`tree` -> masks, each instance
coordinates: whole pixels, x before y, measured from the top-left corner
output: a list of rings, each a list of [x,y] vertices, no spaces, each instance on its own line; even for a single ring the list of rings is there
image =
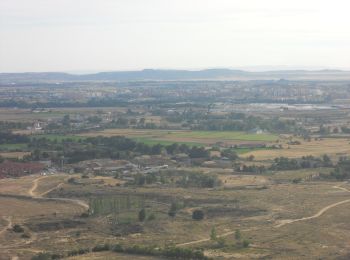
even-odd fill
[[[221,155],[222,157],[226,157],[230,159],[230,160],[234,160],[238,159],[238,156],[236,152],[230,149],[226,149],[222,151],[221,150]]]
[[[249,247],[250,243],[248,240],[244,240],[243,243],[243,247],[245,248]]]
[[[324,154],[322,158],[324,166],[325,167],[330,167],[332,166],[332,162],[330,158],[326,153],[325,156]]]
[[[222,248],[223,247],[224,247],[226,242],[224,238],[222,237],[218,237],[220,238],[217,238],[218,247]]]
[[[63,125],[67,127],[68,126],[70,125],[70,117],[68,114],[64,116],[62,122]]]
[[[217,239],[217,233],[215,227],[212,227],[210,235],[210,239],[213,241],[216,241]]]
[[[254,155],[250,155],[248,158],[248,161],[254,161],[255,158]]]
[[[17,233],[23,233],[24,231],[24,230],[20,225],[16,224],[13,226],[13,231]]]
[[[241,233],[239,229],[238,228],[235,232],[235,239],[237,240],[241,240]]]
[[[143,222],[145,220],[146,216],[146,212],[144,208],[140,210],[138,214],[138,218],[140,222]]]
[[[156,219],[156,217],[154,213],[152,213],[148,216],[147,220],[148,218],[148,221],[151,221]]]
[[[172,203],[169,210],[168,215],[171,217],[175,217],[176,215],[177,210],[177,206],[175,202],[172,202]]]
[[[204,212],[202,210],[196,209],[198,210],[194,210],[192,214],[192,219],[197,220],[202,220],[204,217]]]

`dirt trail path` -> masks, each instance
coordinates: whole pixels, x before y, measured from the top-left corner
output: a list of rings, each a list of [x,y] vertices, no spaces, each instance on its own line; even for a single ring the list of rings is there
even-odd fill
[[[35,189],[36,190],[38,186],[38,182],[42,179],[49,177],[47,176],[43,176],[36,178],[33,182],[33,186],[29,189],[28,194],[32,197],[36,197],[35,193]]]
[[[211,239],[210,237],[202,239],[191,241],[183,243],[177,244],[175,245],[180,247],[182,246],[186,246],[190,245],[197,244],[210,241]],[[235,229],[234,231],[230,231],[217,236],[218,238],[222,238],[226,237],[230,235],[233,235],[236,231]],[[241,232],[245,232],[249,231],[256,230],[256,228],[250,228],[248,229],[240,230]]]
[[[0,235],[1,235],[7,231],[7,230],[12,228],[12,218],[10,217],[5,217],[4,215],[3,219],[8,222],[7,226],[5,227],[1,230],[0,231]]]
[[[38,197],[42,197],[47,194],[50,193],[50,192],[60,188],[64,183],[62,183],[64,182],[60,183],[54,187],[42,193],[37,195]]]
[[[33,181],[33,186],[29,189],[28,194],[32,197],[38,199],[48,200],[61,201],[72,203],[82,207],[86,210],[90,209],[89,208],[89,205],[85,202],[81,200],[76,199],[62,198],[48,198],[42,197],[52,191],[57,189],[63,185],[65,183],[60,183],[56,186],[40,194],[36,194],[35,191],[38,187],[40,179],[41,180],[48,177],[49,176],[42,176],[37,178]]]
[[[281,227],[285,225],[301,221],[304,221],[317,218],[321,216],[326,212],[331,209],[337,206],[350,202],[350,199],[346,199],[348,200],[345,200],[331,204],[323,208],[315,214],[311,216],[297,219],[291,219],[281,220],[279,224],[274,227],[278,228]],[[337,186],[333,186],[333,188],[341,189],[342,190],[348,192],[350,192],[350,190],[347,189],[343,187]]]

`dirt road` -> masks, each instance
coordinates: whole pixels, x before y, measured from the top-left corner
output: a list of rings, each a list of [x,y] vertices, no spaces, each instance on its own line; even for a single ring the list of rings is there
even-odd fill
[[[50,200],[59,201],[63,201],[75,204],[82,207],[86,210],[90,209],[89,208],[89,205],[85,202],[81,200],[76,199],[62,198],[47,198],[43,197],[43,196],[56,189],[57,189],[63,185],[65,183],[60,183],[56,186],[40,194],[36,194],[35,191],[38,187],[39,183],[39,181],[48,177],[49,176],[43,176],[36,178],[33,182],[33,184],[31,188],[29,189],[28,194],[32,197],[37,199]]]
[[[12,228],[12,218],[10,217],[5,217],[4,215],[3,219],[8,222],[7,226],[5,227],[1,230],[0,231],[0,235],[1,235],[7,231],[7,230]]]
[[[191,241],[183,243],[177,244],[175,245],[180,247],[182,246],[186,246],[190,245],[197,244],[210,241],[211,239],[210,237],[202,239]],[[222,238],[226,237],[230,235],[233,235],[236,231],[235,229],[234,231],[230,231],[217,236],[218,238]],[[250,228],[248,229],[240,230],[241,232],[245,232],[249,231],[256,230],[256,228]]]
[[[33,184],[31,188],[29,189],[28,194],[32,197],[36,197],[35,193],[35,189],[36,190],[38,186],[38,182],[42,179],[49,177],[47,176],[43,176],[36,178],[33,182]]]
[[[274,227],[278,228],[281,227],[285,225],[301,221],[304,221],[317,218],[321,216],[326,212],[331,209],[337,206],[350,202],[350,199],[346,199],[348,200],[345,200],[331,204],[323,208],[315,214],[313,216],[305,217],[297,219],[288,219],[279,221],[280,223]],[[350,190],[347,189],[343,187],[337,186],[333,186],[333,188],[341,189],[342,190],[348,192],[350,192]]]

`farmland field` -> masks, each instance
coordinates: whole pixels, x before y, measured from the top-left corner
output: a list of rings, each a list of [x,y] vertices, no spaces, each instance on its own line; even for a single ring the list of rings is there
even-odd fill
[[[11,151],[22,150],[27,148],[27,145],[25,144],[0,144],[0,151]]]
[[[289,145],[285,144],[284,149],[272,150],[274,149],[266,150],[261,150],[250,152],[245,154],[246,157],[252,155],[258,160],[267,160],[278,157],[282,156],[290,158],[298,158],[304,156],[312,155],[318,157],[327,154],[333,158],[337,158],[345,155],[350,153],[350,146],[348,138],[323,138],[325,139],[317,140],[305,141],[301,140],[301,145]]]
[[[278,139],[278,135],[268,134],[253,134],[237,131],[195,131],[173,130],[149,130],[127,129],[109,129],[107,130],[91,132],[81,135],[86,136],[116,136],[120,135],[135,139],[145,143],[151,144],[160,143],[166,144],[177,143],[185,143],[191,145],[200,145],[198,144],[207,145],[214,144],[218,142],[224,142],[228,144],[238,144],[247,142],[250,143],[258,142],[262,143],[273,142]]]

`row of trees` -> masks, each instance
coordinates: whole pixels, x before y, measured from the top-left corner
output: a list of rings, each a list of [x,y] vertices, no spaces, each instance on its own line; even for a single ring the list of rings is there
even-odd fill
[[[332,162],[329,156],[325,154],[322,158],[318,158],[311,156],[305,156],[301,158],[295,159],[288,159],[290,158],[282,157],[276,158],[270,168],[272,170],[293,170],[310,168],[331,167],[333,166]]]
[[[291,158],[283,157],[275,158],[271,166],[267,167],[263,165],[248,165],[242,164],[244,165],[236,164],[234,169],[239,172],[252,173],[257,174],[261,174],[269,170],[276,171],[291,170],[306,169],[310,168],[333,167],[333,163],[328,155],[324,155],[323,157],[319,158],[312,156],[304,156],[300,158]]]
[[[125,159],[129,159],[139,155],[158,155],[164,153],[172,155],[179,153],[185,153],[191,158],[209,158],[209,152],[203,147],[189,146],[185,144],[177,145],[179,144],[165,145],[158,144],[152,145],[148,145],[122,136],[104,137],[98,136],[100,137],[82,138],[71,138],[63,139],[59,141],[46,138],[25,139],[29,142],[28,147],[33,150],[32,155],[30,159],[36,160],[45,159],[50,159],[59,162],[63,156],[67,159],[69,163],[73,163],[85,160],[100,158]]]
[[[27,143],[30,141],[29,137],[28,137],[24,135],[14,134],[8,131],[0,131],[0,144],[14,144],[23,143]]]
[[[331,172],[330,177],[334,178],[338,180],[342,180],[349,179],[350,177],[350,160],[346,158],[340,158],[340,159],[336,165],[334,171]]]
[[[209,258],[204,255],[203,251],[194,249],[187,248],[171,247],[167,247],[163,248],[155,246],[143,246],[137,245],[129,246],[125,246],[121,244],[109,245],[111,244],[100,244],[102,245],[97,245],[91,248],[84,248],[73,250],[64,255],[65,254],[47,253],[40,253],[36,255],[31,258],[33,260],[44,260],[61,259],[66,257],[82,255],[86,254],[90,252],[103,252],[108,251],[126,254],[135,255],[143,255],[164,258],[186,259],[197,260],[205,260]]]

